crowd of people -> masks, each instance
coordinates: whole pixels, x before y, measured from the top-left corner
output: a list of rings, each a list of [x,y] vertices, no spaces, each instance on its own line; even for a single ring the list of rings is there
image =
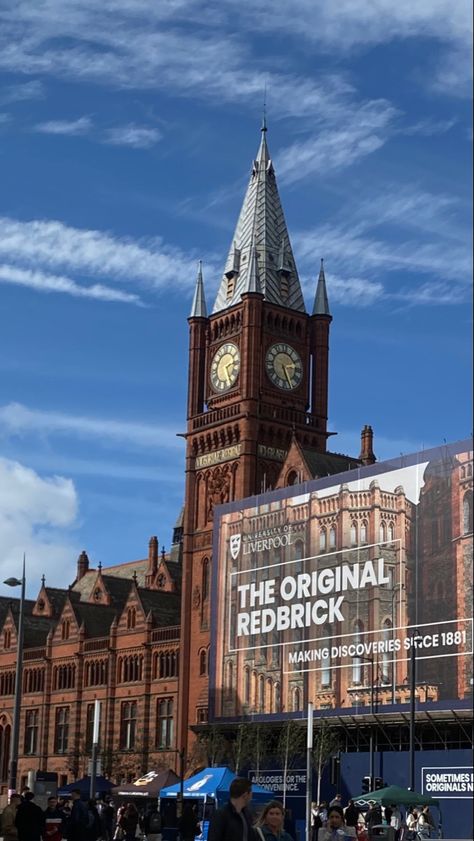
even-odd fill
[[[35,801],[34,794],[27,788],[21,794],[13,794],[2,815],[1,832],[4,841],[109,841],[135,841],[139,838],[157,841],[161,838],[162,820],[156,802],[140,813],[132,802],[126,803],[115,809],[110,798],[83,801],[79,789],[73,790],[68,800],[61,800],[54,796],[49,797],[44,812]],[[396,841],[423,841],[433,836],[435,824],[428,806],[418,809],[410,808],[404,815],[398,805],[383,807],[373,803],[364,814],[352,800],[343,808],[342,796],[338,793],[330,802],[312,803],[311,814],[312,841],[367,841],[372,827],[386,823],[394,828]],[[252,783],[244,778],[235,778],[231,784],[228,803],[214,812],[209,822],[208,841],[296,841],[295,825],[290,813],[278,799],[268,802],[255,820],[253,811],[249,808],[252,797]],[[177,825],[180,841],[193,841],[202,831],[194,806],[186,803]]]
[[[109,797],[102,800],[89,799],[87,802],[81,799],[81,791],[77,789],[72,791],[69,799],[59,799],[54,796],[48,797],[46,810],[42,810],[35,800],[33,792],[27,789],[20,794],[13,794],[1,817],[1,834],[4,841],[100,841],[135,841],[137,834],[144,835],[146,828],[150,827],[151,811],[146,812],[141,818],[134,804],[122,805],[116,812]]]

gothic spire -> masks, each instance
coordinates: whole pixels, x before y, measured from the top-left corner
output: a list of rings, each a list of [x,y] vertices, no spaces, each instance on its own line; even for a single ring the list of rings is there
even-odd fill
[[[196,317],[207,318],[207,309],[206,305],[202,271],[202,261],[199,261],[199,265],[192,307],[190,315],[191,318]]]
[[[324,269],[324,262],[322,257],[321,259],[321,263],[317,286],[312,315],[330,315],[325,276]]]
[[[267,127],[264,119],[261,131],[261,140],[237,224],[214,306],[213,312],[218,312],[236,304],[252,283],[251,272],[255,272],[254,262],[258,271],[260,290],[266,300],[305,313],[304,301],[284,215],[280,200],[273,166],[266,139]],[[286,272],[284,294],[282,294],[282,278],[279,270],[280,256],[283,252]]]

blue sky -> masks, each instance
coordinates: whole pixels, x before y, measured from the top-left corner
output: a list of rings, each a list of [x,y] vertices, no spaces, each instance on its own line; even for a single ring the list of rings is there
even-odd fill
[[[271,0],[146,0],[6,0],[0,12],[0,561],[2,577],[18,569],[23,550],[27,553],[32,595],[43,570],[50,584],[66,583],[73,578],[77,554],[85,547],[93,563],[108,565],[144,556],[152,533],[167,550],[183,493],[183,461],[186,396],[187,324],[198,260],[203,259],[208,306],[213,303],[258,141],[264,91],[267,87],[268,140],[306,300],[311,306],[320,257],[324,257],[331,310],[330,419],[332,449],[358,455],[360,427],[372,423],[379,460],[470,435],[471,249],[470,3],[450,0],[297,0],[293,3]]]

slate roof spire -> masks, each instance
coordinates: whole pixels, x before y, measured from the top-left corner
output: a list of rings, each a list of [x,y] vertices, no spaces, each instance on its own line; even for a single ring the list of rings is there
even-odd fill
[[[284,215],[279,195],[273,166],[267,143],[267,124],[264,116],[261,131],[261,140],[244,199],[214,306],[212,312],[219,312],[238,303],[243,293],[250,291],[250,286],[254,283],[257,269],[260,289],[266,300],[305,313],[304,301]],[[282,295],[282,278],[279,269],[281,253],[284,255],[286,276]]]
[[[190,315],[191,318],[196,317],[207,318],[207,309],[205,297],[204,288],[202,269],[202,261],[199,261],[199,265],[193,301],[192,307]]]
[[[324,261],[321,257],[321,263],[317,286],[312,315],[330,315],[324,268]]]

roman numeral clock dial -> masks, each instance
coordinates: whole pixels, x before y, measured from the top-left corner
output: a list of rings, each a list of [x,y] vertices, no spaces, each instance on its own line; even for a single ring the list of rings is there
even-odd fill
[[[235,384],[240,370],[240,353],[238,347],[232,343],[224,343],[216,352],[211,363],[210,378],[213,389],[217,392],[222,392],[227,390]]]
[[[269,378],[274,385],[283,390],[292,390],[296,388],[301,384],[303,376],[303,368],[301,358],[295,349],[285,343],[276,343],[271,346],[266,353],[265,366],[266,371]]]

